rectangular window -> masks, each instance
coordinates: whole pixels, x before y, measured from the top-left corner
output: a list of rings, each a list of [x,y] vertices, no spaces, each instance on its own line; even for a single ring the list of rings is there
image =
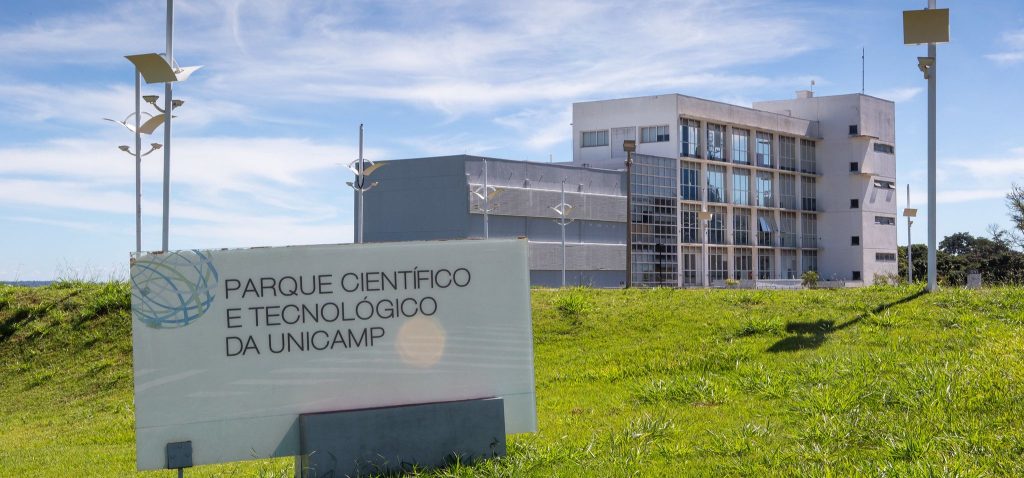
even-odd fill
[[[741,169],[735,168],[737,169],[733,169],[732,180],[733,184],[732,203],[739,205],[750,205],[750,174],[749,170]]]
[[[779,266],[780,277],[784,279],[796,279],[799,275],[799,268],[797,250],[781,250],[781,260]]]
[[[694,204],[684,204],[680,204],[681,218],[681,243],[701,243],[699,232],[699,220],[698,216],[699,206]]]
[[[725,126],[711,123],[706,123],[707,133],[707,138],[706,142],[707,148],[707,158],[712,160],[725,161]]]
[[[894,147],[891,145],[876,142],[874,145],[874,151],[877,152],[889,154],[894,154]]]
[[[779,235],[780,239],[781,247],[797,247],[796,219],[797,217],[796,213],[788,212],[782,212],[780,215],[780,231]]]
[[[725,177],[726,170],[724,166],[707,165],[707,190],[708,194],[707,199],[708,202],[726,202]]]
[[[801,214],[801,220],[802,238],[801,247],[806,248],[818,248],[817,231],[817,216],[813,214]]]
[[[774,207],[773,182],[772,173],[766,172],[758,172],[756,178],[757,195],[756,200],[756,205],[760,207]]]
[[[851,236],[851,246],[859,246],[860,244],[860,236]]]
[[[852,271],[852,280],[856,281],[861,280],[861,271]]]
[[[895,225],[896,221],[894,217],[879,216],[875,216],[874,221],[875,219],[875,224],[884,225]]]
[[[733,152],[732,157],[732,162],[743,164],[749,164],[749,131],[743,129],[733,128],[732,133],[732,148]]]
[[[805,173],[816,174],[816,144],[813,140],[800,140],[801,148],[801,157],[800,161],[801,165],[801,171]]]
[[[592,147],[607,146],[609,145],[608,138],[608,130],[604,130],[600,131],[582,132],[582,147]]]
[[[780,207],[786,209],[797,209],[796,184],[795,176],[787,174],[779,174],[779,183]]]
[[[896,253],[876,253],[876,262],[896,262]]]
[[[801,177],[801,193],[802,209],[806,211],[816,211],[816,179],[812,177]]]
[[[757,165],[764,167],[773,167],[772,152],[772,136],[770,133],[758,132],[756,134],[756,151]]]
[[[699,248],[684,247],[682,250],[682,282],[684,286],[694,286],[699,285],[698,276],[698,271],[700,252]]]
[[[895,183],[891,181],[875,180],[874,183],[874,187],[884,189],[895,189]]]
[[[785,170],[794,171],[797,169],[796,148],[796,142],[794,137],[780,136],[779,139],[779,151],[780,161],[779,168]]]
[[[849,125],[849,135],[857,135],[859,134],[859,130],[858,125]]]
[[[849,168],[850,172],[859,172],[860,168],[859,167],[859,162],[850,162],[849,164]]]
[[[818,255],[816,250],[802,250],[802,272],[814,271],[817,272],[818,270]]]
[[[669,130],[667,125],[663,126],[641,127],[641,143],[669,142]]]
[[[758,246],[775,246],[773,240],[775,233],[775,222],[772,213],[765,211],[758,211],[757,215],[758,225]]]
[[[698,157],[699,149],[699,136],[700,124],[697,120],[683,119],[680,124],[680,156],[691,157]]]
[[[680,196],[682,200],[701,201],[700,191],[701,187],[700,180],[700,167],[698,163],[687,162],[683,161],[681,166],[680,191]]]
[[[728,278],[728,251],[726,248],[716,247],[709,247],[709,271],[710,273],[709,280],[714,281],[723,281]]]
[[[708,207],[708,210],[712,214],[712,218],[708,222],[708,242],[711,244],[726,244],[726,208],[721,206]]]
[[[774,267],[774,250],[758,250],[758,264],[759,262],[758,278],[766,280],[775,278]]]
[[[733,243],[737,245],[750,245],[750,220],[751,218],[749,209],[735,208],[733,211]]]
[[[851,199],[850,202],[850,207],[851,209],[855,209],[859,208],[859,199]]]
[[[753,269],[752,250],[748,248],[735,248],[734,267],[734,279],[739,280],[749,280],[753,279]]]

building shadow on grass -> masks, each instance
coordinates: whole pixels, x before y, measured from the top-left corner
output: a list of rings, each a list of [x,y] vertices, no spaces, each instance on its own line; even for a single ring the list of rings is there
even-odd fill
[[[831,320],[819,320],[811,322],[791,322],[786,325],[786,333],[793,334],[780,340],[766,350],[772,353],[789,352],[807,349],[814,349],[820,347],[832,333],[839,331],[854,325],[861,321],[870,314],[878,314],[890,308],[916,299],[925,294],[926,290],[922,289],[912,294],[891,302],[880,304],[869,312],[862,313],[851,319],[838,324]]]

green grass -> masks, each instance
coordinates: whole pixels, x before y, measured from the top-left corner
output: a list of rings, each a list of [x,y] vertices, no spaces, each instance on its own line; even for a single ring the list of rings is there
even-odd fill
[[[479,464],[458,464],[425,476],[1024,476],[1024,288],[997,288],[972,291],[950,289],[922,295],[920,289],[887,287],[855,290],[762,291],[722,290],[533,290],[539,433],[510,437],[508,457]],[[71,282],[38,289],[0,286],[0,476],[129,476],[134,469],[128,290],[122,283],[98,285]],[[192,468],[186,476],[291,476],[291,460],[281,459]],[[173,476],[169,471],[144,476]]]

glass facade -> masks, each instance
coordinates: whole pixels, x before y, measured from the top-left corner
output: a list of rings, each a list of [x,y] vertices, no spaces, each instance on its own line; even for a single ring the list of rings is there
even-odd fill
[[[802,272],[813,271],[818,272],[818,256],[816,250],[802,250]]]
[[[700,124],[697,120],[683,119],[680,124],[680,156],[691,157],[699,157],[699,138]]]
[[[678,265],[677,254],[679,239],[677,219],[678,207],[677,160],[638,154],[634,156],[633,174],[630,180],[633,193],[630,220],[632,224],[632,283],[641,286],[676,286]]]
[[[683,247],[681,254],[682,265],[681,276],[681,281],[684,286],[697,286],[701,284],[698,274],[702,267],[699,262],[701,255],[701,249],[698,247]]]
[[[793,248],[797,247],[797,214],[793,212],[783,212],[780,214],[779,229],[779,238],[781,247],[786,247]]]
[[[751,245],[750,234],[750,209],[736,208],[733,211],[733,244],[738,245]]]
[[[753,280],[753,263],[752,250],[749,248],[736,248],[734,252],[734,279],[739,280]]]
[[[669,127],[666,125],[660,126],[645,127],[641,128],[641,143],[668,142],[669,140]]]
[[[701,201],[700,189],[701,191],[700,178],[700,165],[696,163],[684,161],[681,164],[680,181],[681,187],[680,192],[680,196],[682,200]]]
[[[589,147],[608,146],[608,131],[606,130],[599,131],[583,132],[582,135],[582,140],[581,147]]]
[[[802,240],[801,247],[806,248],[817,248],[818,246],[817,216],[814,214],[809,214],[803,213],[801,217]]]
[[[760,207],[774,207],[774,203],[773,180],[772,173],[761,171],[757,172],[756,181],[757,190],[756,205]]]
[[[800,167],[801,172],[814,174],[817,173],[816,162],[815,141],[800,139],[801,150]]]
[[[795,279],[800,276],[797,250],[782,250],[780,255],[779,274],[781,279]]]
[[[727,210],[724,206],[712,206],[707,209],[713,215],[708,222],[708,242],[711,244],[727,244],[726,238]]]
[[[796,182],[796,176],[789,174],[779,174],[779,185],[780,207],[784,209],[797,209]]]
[[[681,236],[680,238],[682,243],[701,243],[700,228],[698,214],[700,210],[700,206],[693,204],[685,204],[680,204]]]
[[[797,171],[796,143],[795,137],[779,136],[779,165],[780,169],[791,171]]]
[[[706,123],[707,133],[706,148],[707,146],[707,158],[711,160],[721,161],[725,161],[726,157],[725,152],[725,126],[711,123]]]
[[[749,131],[744,129],[733,128],[732,133],[732,160],[734,163],[749,164]]]
[[[767,249],[758,249],[758,279],[774,279],[775,277],[774,258],[775,250]]]
[[[709,247],[709,281],[723,281],[728,278],[728,250],[725,248],[713,247]]]
[[[721,203],[726,202],[726,194],[725,183],[726,169],[724,166],[712,165],[707,165],[707,201]]]
[[[757,165],[764,167],[773,167],[772,146],[772,136],[770,133],[760,132],[756,132],[756,151]]]
[[[813,177],[801,177],[801,187],[802,209],[806,211],[817,211],[816,190],[816,179]]]
[[[758,233],[757,237],[759,246],[771,247],[776,245],[774,239],[777,235],[773,212],[767,211],[758,211],[757,216],[757,227]]]
[[[750,171],[745,169],[735,168],[734,167],[732,177],[732,203],[738,205],[750,205]]]

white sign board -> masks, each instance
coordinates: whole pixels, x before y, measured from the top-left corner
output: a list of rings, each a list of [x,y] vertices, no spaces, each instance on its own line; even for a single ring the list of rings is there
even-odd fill
[[[507,434],[537,431],[526,239],[305,246],[238,250],[182,251],[138,256],[131,266],[137,466],[140,471],[165,468],[165,447],[168,442],[192,441],[194,465],[299,454],[298,414],[493,397],[503,397]]]

